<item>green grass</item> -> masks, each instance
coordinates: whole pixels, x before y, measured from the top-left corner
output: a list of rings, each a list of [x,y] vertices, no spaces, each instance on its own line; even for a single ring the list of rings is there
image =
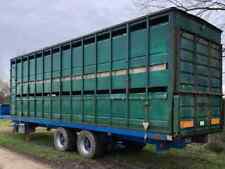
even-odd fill
[[[7,120],[0,120],[0,127],[10,127],[11,126],[11,122]]]
[[[171,150],[161,154],[160,153],[156,153],[155,150],[153,146],[147,146],[143,152],[132,154],[122,155],[124,156],[118,155],[117,158],[119,160],[123,159],[125,163],[126,162],[129,163],[131,162],[137,166],[139,166],[144,168],[159,169],[157,168],[164,169],[216,169],[220,169],[225,168],[225,154],[223,153],[218,154],[208,151],[204,146],[196,145],[190,145],[184,149],[180,150],[171,149]]]
[[[137,153],[125,152],[127,151],[114,152],[106,155],[103,159],[93,160],[86,160],[81,157],[76,153],[72,152],[61,152],[54,150],[53,145],[52,132],[46,132],[46,130],[40,129],[35,133],[27,140],[26,137],[20,134],[14,134],[8,130],[1,130],[1,129],[6,128],[11,124],[6,121],[1,121],[0,123],[0,146],[8,148],[17,152],[23,153],[38,158],[44,159],[50,161],[75,161],[81,163],[107,163],[109,162],[114,164],[116,169],[118,167],[124,166],[124,168],[136,168],[159,169],[221,169],[225,168],[225,152],[217,153],[211,151],[207,149],[205,145],[193,144],[188,146],[184,149],[179,150],[175,149],[162,153],[156,153],[153,146],[149,145],[141,152]]]
[[[34,155],[35,157],[42,158],[48,160],[58,160],[63,159],[67,160],[74,159],[81,159],[81,157],[71,152],[60,152],[54,149],[53,146],[52,133],[45,130],[41,128],[38,128],[36,133],[32,134],[29,138],[24,136],[23,134],[16,134],[12,133],[12,129],[10,132],[9,128],[10,122],[6,121],[0,121],[0,146],[4,147],[29,155]],[[6,130],[2,130],[4,126]]]

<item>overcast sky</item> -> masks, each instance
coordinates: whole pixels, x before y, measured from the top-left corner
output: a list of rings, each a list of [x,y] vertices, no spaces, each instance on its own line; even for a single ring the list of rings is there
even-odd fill
[[[9,78],[9,62],[10,58],[47,46],[82,35],[115,24],[119,23],[143,14],[142,12],[135,7],[132,0],[28,0],[1,0],[0,13],[0,78],[8,80]],[[222,20],[215,17],[219,17],[218,15],[214,15],[208,19],[213,23],[219,26]]]
[[[66,40],[71,39],[84,34],[121,22],[139,15],[132,2],[132,0],[28,0],[1,0],[0,13],[0,78],[9,79],[9,62],[10,58],[56,43]]]

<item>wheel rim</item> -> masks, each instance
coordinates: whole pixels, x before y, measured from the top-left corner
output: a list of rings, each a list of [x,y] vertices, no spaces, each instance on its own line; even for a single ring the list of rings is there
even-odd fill
[[[65,144],[65,138],[63,134],[61,133],[59,133],[57,139],[57,144],[59,148],[64,148]]]
[[[81,151],[85,154],[90,154],[92,150],[91,142],[90,142],[89,138],[85,137],[81,140]]]

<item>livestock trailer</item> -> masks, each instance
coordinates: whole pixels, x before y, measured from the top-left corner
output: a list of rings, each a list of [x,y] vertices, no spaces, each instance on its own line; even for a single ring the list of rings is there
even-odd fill
[[[208,134],[219,132],[223,129],[223,114],[221,110],[222,92],[222,59],[221,30],[197,16],[192,15],[176,8],[169,8],[83,36],[11,59],[11,102],[12,110],[10,116],[3,117],[14,121],[16,129],[23,125],[25,133],[31,132],[36,127],[56,128],[54,137],[55,147],[59,150],[67,150],[77,147],[79,153],[88,158],[96,157],[103,153],[104,148],[116,141],[123,142],[126,146],[139,151],[147,143],[156,145],[157,150],[164,150],[172,147],[181,148],[192,142],[206,142]]]

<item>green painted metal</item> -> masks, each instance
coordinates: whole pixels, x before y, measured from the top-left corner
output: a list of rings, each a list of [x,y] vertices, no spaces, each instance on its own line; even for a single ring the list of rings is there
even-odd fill
[[[180,102],[178,112],[179,120],[186,119],[195,119],[196,130],[210,129],[211,125],[209,119],[213,117],[220,117],[221,107],[221,96],[216,94],[221,94],[221,79],[222,60],[220,50],[220,45],[208,40],[201,38],[205,36],[204,31],[199,35],[193,34],[197,32],[189,33],[185,32],[187,31],[180,31],[180,45],[181,47],[179,52],[180,54],[179,58],[180,68],[178,69],[179,75],[177,83],[177,90],[190,94],[180,95],[179,98]],[[189,93],[197,93],[195,92],[206,93],[211,93],[207,95],[194,95]],[[204,123],[206,125],[201,126],[200,123]]]
[[[36,78],[37,82],[38,80],[42,80],[43,78],[43,61],[42,57],[37,57],[36,60]]]
[[[215,27],[200,19],[173,8],[164,12],[143,17],[90,35],[44,49],[44,50],[12,59],[11,64],[11,98],[13,109],[12,115],[65,121],[71,123],[87,123],[100,125],[144,130],[143,122],[149,122],[149,131],[160,132],[175,135],[217,131],[220,126],[212,126],[208,123],[211,118],[220,116],[221,108],[221,78],[222,66],[220,39],[221,32]],[[179,125],[180,120],[186,120],[193,119],[196,127],[189,129],[181,129]],[[205,122],[204,127],[200,126],[201,121]]]
[[[60,64],[61,66],[60,52],[58,51],[55,53],[53,53],[53,58],[55,59],[52,59],[53,64],[52,73],[52,77],[55,78],[60,77]]]
[[[46,80],[51,78],[51,68],[52,70],[51,65],[51,55],[47,55],[45,56],[44,57],[44,79]]]
[[[70,76],[71,72],[71,66],[70,68],[71,62],[71,53],[70,49],[66,49],[68,50],[64,50],[62,53],[62,76],[66,77],[64,76]]]

